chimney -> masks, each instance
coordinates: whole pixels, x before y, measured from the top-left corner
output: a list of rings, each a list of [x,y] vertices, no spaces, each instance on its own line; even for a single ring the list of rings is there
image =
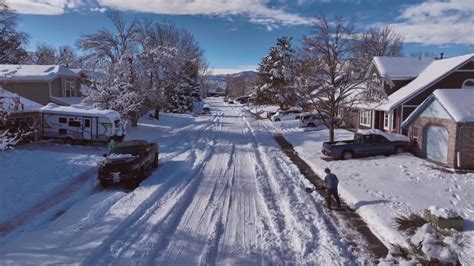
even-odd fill
[[[444,55],[444,53],[442,51],[440,54],[440,59],[443,59]]]

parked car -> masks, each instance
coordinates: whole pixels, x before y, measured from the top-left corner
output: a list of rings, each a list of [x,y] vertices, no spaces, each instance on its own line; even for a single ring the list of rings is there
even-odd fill
[[[224,97],[224,102],[228,102],[229,98],[228,97]]]
[[[234,100],[231,98],[229,98],[228,101],[229,104],[234,104]]]
[[[410,146],[410,139],[406,136],[393,133],[387,133],[374,129],[369,130],[359,130],[354,136],[354,140],[348,140],[328,142],[324,142],[322,153],[327,156],[335,158],[350,159],[354,157],[359,157],[379,155],[385,155],[402,153],[408,150]]]
[[[249,102],[250,98],[249,96],[240,96],[242,97],[237,97],[235,100],[240,103],[243,104],[245,104]]]
[[[286,120],[289,120],[300,119],[302,113],[302,109],[300,108],[291,108],[285,111],[279,111],[272,116],[271,119],[274,123],[275,122]]]
[[[323,120],[319,114],[307,113],[301,115],[299,126],[302,127],[316,127],[324,124]],[[338,127],[345,126],[345,124],[343,120],[339,118],[335,118],[337,128]]]
[[[138,187],[140,182],[150,175],[153,169],[158,167],[159,148],[158,144],[140,140],[133,140],[131,141],[125,141],[119,144],[104,155],[105,159],[99,167],[98,174],[98,178],[102,186],[106,187],[113,184],[123,184],[132,189]]]
[[[212,113],[210,111],[210,106],[208,104],[204,104],[202,108],[201,113],[202,114],[204,115]]]

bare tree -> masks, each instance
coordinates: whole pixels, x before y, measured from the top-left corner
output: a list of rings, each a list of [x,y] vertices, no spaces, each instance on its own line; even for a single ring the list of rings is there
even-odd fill
[[[226,82],[226,89],[227,95],[235,98],[236,97],[243,96],[246,94],[248,83],[244,76],[229,76]]]
[[[358,93],[359,94],[360,87],[365,81],[363,76],[354,72],[354,67],[349,59],[353,57],[355,47],[353,37],[355,30],[355,25],[354,21],[338,17],[333,21],[329,21],[323,16],[313,23],[312,28],[312,35],[304,37],[305,66],[307,67],[305,93],[307,101],[311,102],[312,106],[319,114],[323,122],[329,128],[329,141],[334,141],[334,130],[340,122],[359,101]]]
[[[56,59],[56,52],[54,47],[48,44],[44,43],[41,43],[37,44],[35,52],[34,51],[30,57],[30,60],[32,64],[43,65],[55,65],[57,60]]]
[[[115,32],[112,32],[106,29],[99,30],[97,33],[85,35],[80,38],[77,43],[77,46],[85,51],[84,61],[94,69],[97,66],[105,66],[116,63],[134,46],[133,41],[136,32],[137,20],[135,19],[128,24],[118,12],[110,12],[108,15],[114,27]]]
[[[56,48],[46,43],[38,43],[35,52],[31,53],[28,61],[32,64],[43,65],[62,65],[68,67],[80,67],[79,59],[72,47],[68,45],[64,45]]]
[[[28,55],[24,47],[28,39],[28,35],[24,33],[16,31],[16,27],[18,22],[18,18],[16,13],[8,7],[4,0],[0,0],[0,64],[17,64],[21,63],[27,59]]]
[[[355,38],[356,42],[354,53],[354,63],[360,72],[365,72],[368,68],[374,56],[402,56],[403,41],[403,37],[389,26],[375,28],[369,28],[366,32]],[[358,36],[356,33],[354,36]]]

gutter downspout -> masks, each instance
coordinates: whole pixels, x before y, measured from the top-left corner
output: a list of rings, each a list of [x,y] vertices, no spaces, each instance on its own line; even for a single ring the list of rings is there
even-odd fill
[[[460,152],[461,148],[461,140],[463,128],[463,124],[460,124],[458,127],[457,133],[456,135],[457,139],[456,144],[457,148],[456,149],[456,162],[457,168],[461,168],[461,156]]]
[[[48,100],[50,100],[52,95],[51,82],[52,81],[48,81],[49,91]]]

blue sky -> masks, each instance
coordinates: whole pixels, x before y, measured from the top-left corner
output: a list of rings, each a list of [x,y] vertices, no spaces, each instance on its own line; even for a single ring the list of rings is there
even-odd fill
[[[250,69],[254,69],[279,36],[292,36],[297,44],[305,34],[309,34],[311,29],[311,20],[321,14],[331,17],[338,15],[356,17],[360,30],[379,25],[390,25],[405,37],[405,55],[415,52],[432,52],[436,54],[443,52],[448,56],[452,56],[474,52],[474,5],[471,0],[421,1],[361,0],[357,1],[339,0],[296,0],[290,1],[274,0],[133,0],[7,0],[7,3],[21,14],[21,30],[31,34],[30,49],[34,49],[38,42],[45,42],[57,46],[64,44],[73,44],[83,34],[94,32],[101,28],[111,26],[104,12],[108,10],[121,10],[127,19],[145,17],[169,21],[192,32],[204,50],[206,58],[216,73],[224,73]]]

